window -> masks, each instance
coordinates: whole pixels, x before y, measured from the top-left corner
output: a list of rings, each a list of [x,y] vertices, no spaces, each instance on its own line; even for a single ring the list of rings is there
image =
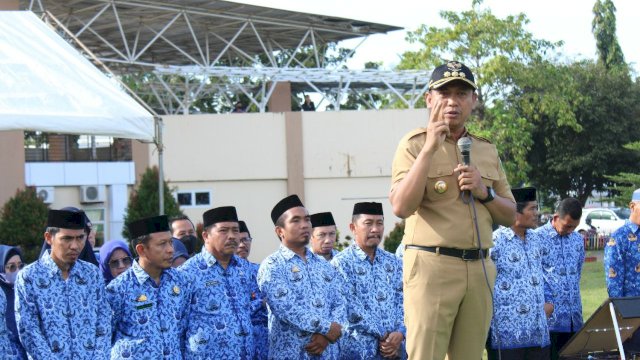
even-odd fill
[[[211,191],[205,190],[193,190],[189,191],[178,191],[175,195],[177,201],[180,207],[193,207],[210,206],[212,202],[211,199]]]
[[[104,243],[105,235],[105,208],[94,208],[92,209],[83,209],[83,210],[92,223],[92,227],[96,230],[96,248],[100,246]]]

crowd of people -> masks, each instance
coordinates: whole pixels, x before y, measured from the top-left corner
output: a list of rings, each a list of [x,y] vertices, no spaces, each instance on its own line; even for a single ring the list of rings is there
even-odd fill
[[[270,215],[280,247],[259,264],[248,261],[253,241],[248,224],[240,220],[234,206],[215,207],[203,213],[202,250],[197,252],[198,240],[193,222],[186,217],[153,216],[128,223],[131,244],[112,240],[101,247],[98,264],[88,240],[93,232],[85,213],[75,208],[49,210],[42,254],[36,262],[25,266],[19,247],[1,246],[0,309],[7,321],[0,321],[0,353],[3,359],[445,359],[480,359],[485,348],[490,359],[558,359],[560,350],[582,326],[580,278],[585,255],[583,238],[575,231],[583,211],[578,199],[562,199],[548,222],[537,228],[538,210],[536,189],[528,187],[510,189],[495,146],[487,140],[467,132],[465,125],[477,99],[474,75],[463,63],[449,62],[435,69],[425,99],[430,111],[428,126],[412,131],[401,140],[393,162],[390,201],[396,215],[406,219],[404,238],[396,255],[379,248],[384,232],[383,205],[375,202],[355,203],[349,225],[354,242],[340,253],[334,249],[337,233],[336,222],[331,212],[310,213],[297,195],[289,195],[275,204]],[[604,251],[608,293],[613,296],[640,296],[640,248],[637,244],[640,220],[640,188],[632,195],[630,219],[611,238]]]

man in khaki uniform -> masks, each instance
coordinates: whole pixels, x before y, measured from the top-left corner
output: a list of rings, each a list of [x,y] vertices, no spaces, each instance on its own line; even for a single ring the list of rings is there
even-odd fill
[[[495,146],[486,140],[468,133],[464,125],[477,101],[475,78],[469,68],[458,62],[453,61],[436,68],[432,74],[429,89],[425,97],[430,113],[428,126],[411,131],[400,141],[393,163],[390,199],[395,215],[406,219],[403,243],[405,247],[403,266],[405,321],[407,329],[407,350],[410,359],[442,359],[447,355],[452,360],[481,358],[492,314],[492,290],[496,274],[495,266],[487,256],[488,250],[492,245],[492,223],[509,226],[515,221],[515,203]],[[456,143],[463,136],[471,138],[471,164],[465,165]],[[474,221],[477,217],[477,232]]]

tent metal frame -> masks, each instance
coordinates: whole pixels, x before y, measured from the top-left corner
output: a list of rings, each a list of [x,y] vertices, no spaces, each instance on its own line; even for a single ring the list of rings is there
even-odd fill
[[[217,0],[22,0],[24,8],[37,12],[49,11],[69,30],[73,37],[90,48],[99,60],[108,65],[117,74],[143,73],[148,75],[135,91],[151,103],[157,112],[168,114],[188,114],[194,102],[203,98],[215,96],[227,106],[232,106],[235,97],[243,93],[260,112],[267,112],[267,104],[278,82],[290,82],[293,88],[303,92],[316,92],[336,110],[340,110],[340,104],[349,94],[361,99],[367,108],[379,109],[380,105],[362,95],[388,95],[391,105],[399,102],[412,109],[428,87],[429,71],[353,70],[326,67],[322,55],[318,50],[330,44],[349,39],[361,39],[351,54],[372,34],[378,34],[402,29],[398,27],[350,19],[269,8]],[[309,60],[317,66],[311,68],[304,66]],[[304,62],[296,58],[304,54]]]

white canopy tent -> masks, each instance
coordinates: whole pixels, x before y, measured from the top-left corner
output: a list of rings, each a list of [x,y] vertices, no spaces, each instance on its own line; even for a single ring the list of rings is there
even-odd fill
[[[154,116],[125,92],[115,79],[110,79],[47,25],[30,11],[1,11],[0,16],[0,130],[25,130],[72,134],[100,135],[154,141]]]
[[[160,173],[159,181],[160,213],[164,213],[163,199],[162,142],[162,120],[128,95],[116,79],[108,77],[51,28],[30,11],[0,11],[0,131],[11,130],[27,130],[69,134],[98,135],[134,139],[155,143],[158,150]]]

